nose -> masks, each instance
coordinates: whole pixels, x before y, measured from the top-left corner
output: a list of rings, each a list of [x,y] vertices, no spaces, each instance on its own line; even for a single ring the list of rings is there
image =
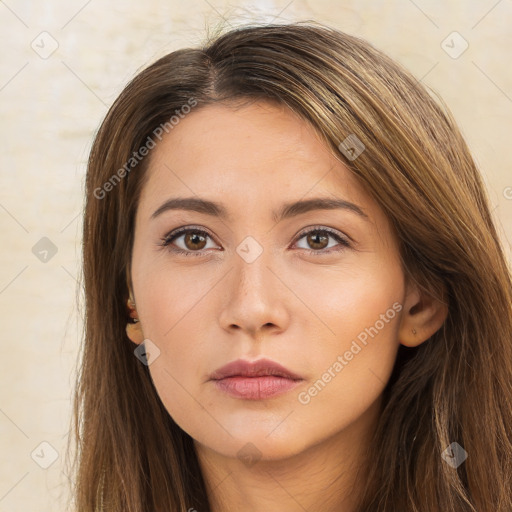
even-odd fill
[[[290,314],[286,306],[287,290],[276,270],[272,269],[270,258],[264,251],[256,260],[249,263],[242,258],[234,254],[234,268],[228,275],[221,292],[226,297],[226,301],[222,302],[222,308],[219,319],[222,328],[230,332],[243,331],[253,339],[257,339],[286,330],[290,319]]]

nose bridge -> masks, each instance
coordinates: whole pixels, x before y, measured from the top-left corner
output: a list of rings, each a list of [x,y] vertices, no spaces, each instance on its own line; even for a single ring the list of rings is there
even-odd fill
[[[253,242],[249,241],[239,245],[234,261],[235,270],[233,278],[235,281],[235,288],[234,292],[238,301],[245,300],[260,302],[260,307],[270,302],[273,288],[275,283],[271,282],[275,279],[270,269],[273,266],[270,255],[270,251],[264,250],[262,246],[260,252]]]
[[[271,327],[283,329],[286,318],[285,307],[282,301],[282,293],[278,289],[280,284],[272,269],[276,267],[271,251],[267,249],[253,239],[247,238],[238,246],[233,258],[234,271],[230,275],[228,298],[221,315],[221,321],[224,328],[232,328],[236,326],[253,334],[261,329]]]
[[[260,292],[259,287],[264,286],[268,287],[272,285],[272,273],[268,267],[275,267],[277,262],[272,260],[274,259],[270,247],[270,237],[263,232],[259,232],[255,234],[246,235],[235,248],[236,254],[233,254],[233,264],[235,268],[235,279],[239,279],[240,289],[249,288],[245,291]]]
[[[265,250],[263,253],[253,260],[247,260],[238,254],[235,258],[235,279],[238,279],[240,291],[244,296],[251,295],[258,298],[261,294],[265,295],[271,287],[270,281],[271,273],[269,269],[271,266],[268,255]],[[261,299],[265,298],[261,295]]]

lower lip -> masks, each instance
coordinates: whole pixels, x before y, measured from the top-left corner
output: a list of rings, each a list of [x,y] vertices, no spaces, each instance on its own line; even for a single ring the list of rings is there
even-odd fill
[[[260,400],[272,397],[289,391],[297,386],[300,381],[282,377],[274,376],[248,377],[237,376],[214,380],[216,387],[234,397],[249,400]]]

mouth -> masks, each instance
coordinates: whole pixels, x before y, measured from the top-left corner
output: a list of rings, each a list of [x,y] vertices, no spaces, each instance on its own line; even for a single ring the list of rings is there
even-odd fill
[[[273,361],[266,359],[261,359],[257,361],[251,362],[239,359],[228,364],[218,369],[210,375],[210,379],[220,391],[224,392],[233,397],[248,400],[261,400],[282,394],[294,388],[304,380],[301,376],[289,370],[283,366]]]

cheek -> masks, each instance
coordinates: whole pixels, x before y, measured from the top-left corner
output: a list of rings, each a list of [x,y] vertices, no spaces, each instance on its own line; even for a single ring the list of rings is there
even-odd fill
[[[311,378],[297,398],[308,416],[316,417],[329,411],[333,428],[363,413],[380,395],[391,375],[399,345],[398,337],[404,289],[403,275],[399,266],[368,265],[359,271],[354,265],[349,272],[337,271],[328,276],[318,276],[316,288],[310,288],[310,304],[318,313],[319,320],[314,327],[321,327],[323,334],[315,339],[314,350],[303,347],[304,356],[311,368]]]
[[[139,314],[143,322],[144,334],[149,338],[160,339],[165,342],[174,338],[174,332],[186,324],[187,328],[194,328],[201,317],[199,313],[209,301],[208,295],[216,286],[221,274],[210,267],[205,269],[203,265],[170,265],[165,254],[160,254],[156,257],[141,259],[133,269],[136,286],[136,294]]]
[[[207,285],[194,283],[188,286],[188,282],[167,279],[163,276],[148,287],[150,292],[144,299],[144,309],[141,313],[145,338],[151,339],[160,349],[160,366],[165,361],[165,366],[161,370],[184,384],[188,381],[197,382],[205,377],[200,372],[211,352],[211,336],[206,336],[212,329],[212,317],[205,314],[205,295],[209,289]],[[168,379],[164,374],[164,379]]]
[[[149,339],[156,344],[160,352],[158,358],[150,365],[149,370],[160,398],[177,424],[188,423],[188,418],[199,417],[202,409],[195,400],[207,375],[207,369],[212,370],[210,362],[217,349],[212,343],[212,330],[214,317],[206,312],[207,307],[211,309],[211,302],[215,285],[219,276],[215,276],[212,280],[213,272],[205,273],[193,268],[179,270],[158,266],[153,263],[153,268],[145,274],[137,290],[137,301],[141,304],[139,313],[141,318],[145,338]],[[198,274],[202,274],[206,278],[198,278]],[[150,269],[149,265],[140,267]]]
[[[397,340],[398,326],[398,316],[391,320],[391,315],[385,320],[375,320],[365,328],[354,326],[346,330],[346,337],[340,338],[336,346],[332,346],[315,359],[315,372],[308,384],[298,395],[298,403],[309,409],[307,414],[312,416],[329,411],[331,422],[335,425],[355,419],[367,409],[381,394],[392,372],[399,344]]]
[[[323,349],[316,351],[319,355],[327,353],[331,349],[337,351],[350,348],[345,345],[360,335],[364,338],[366,330],[377,325],[377,331],[387,331],[384,337],[393,338],[398,332],[398,323],[396,319],[400,311],[404,293],[404,280],[400,265],[379,261],[374,261],[368,261],[363,264],[357,261],[351,262],[337,268],[326,268],[304,267],[300,273],[296,273],[287,283],[301,300],[303,310],[299,312],[300,301],[295,301],[296,307],[292,313],[297,316],[307,314],[308,322],[303,326],[307,330],[314,327],[317,338],[315,347]]]
[[[197,271],[193,267],[185,268],[170,265],[165,250],[158,250],[158,254],[145,249],[150,245],[150,241],[143,243],[139,240],[134,246],[132,270],[132,279],[137,306],[145,339],[149,339],[158,347],[159,355],[148,368],[160,396],[166,394],[173,399],[162,400],[166,406],[180,401],[179,405],[184,405],[181,401],[180,389],[187,389],[189,382],[200,378],[198,361],[204,360],[204,328],[202,324],[204,320],[201,314],[202,299],[215,283],[211,279],[211,272],[208,281],[197,279]]]

